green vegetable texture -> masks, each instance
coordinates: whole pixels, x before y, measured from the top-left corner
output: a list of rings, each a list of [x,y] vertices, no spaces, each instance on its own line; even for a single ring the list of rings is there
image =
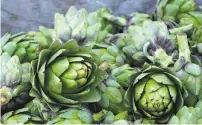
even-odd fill
[[[53,29],[40,26],[38,31],[21,32],[14,34],[7,33],[1,37],[0,62],[0,81],[1,123],[4,124],[115,124],[122,124],[126,125],[133,124],[202,124],[202,14],[201,7],[197,5],[194,0],[158,0],[155,12],[151,15],[144,13],[133,12],[127,15],[116,15],[108,8],[101,8],[93,12],[89,12],[84,8],[77,9],[74,7],[70,7],[65,14],[55,13],[54,25]]]

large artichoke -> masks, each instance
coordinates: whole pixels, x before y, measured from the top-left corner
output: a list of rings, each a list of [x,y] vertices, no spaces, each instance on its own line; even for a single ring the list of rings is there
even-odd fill
[[[27,102],[30,100],[29,94],[30,88],[31,90],[31,85],[29,82],[30,75],[31,71],[31,65],[28,63],[21,64],[19,58],[16,56],[12,56],[12,57],[6,52],[4,52],[0,57],[1,70],[0,77],[0,81],[1,89],[0,87],[1,101],[1,112],[4,113],[8,111],[16,109],[21,107]]]
[[[103,42],[104,39],[108,37],[109,33],[113,32],[112,31],[112,24],[110,24],[110,22],[103,18],[103,15],[111,12],[109,9],[105,8],[100,9],[95,12],[89,13],[84,9],[77,10],[75,7],[70,7],[65,16],[61,14],[57,13],[55,15],[55,27],[52,35],[53,39],[59,39],[62,43],[66,42],[71,39],[73,39],[77,40],[79,44],[86,45],[94,45],[92,44]]]
[[[43,123],[41,118],[37,116],[32,116],[30,113],[28,108],[21,108],[23,109],[19,109],[15,111],[12,111],[8,112],[1,117],[1,123],[4,124],[41,124]]]
[[[100,63],[99,59],[96,55],[92,53],[90,47],[80,47],[75,40],[71,40],[62,45],[60,42],[56,41],[52,43],[49,49],[45,49],[39,53],[39,59],[32,61],[32,67],[33,71],[31,80],[33,89],[32,88],[31,95],[35,97],[43,97],[43,100],[51,107],[54,112],[58,110],[57,106],[77,106],[82,103],[86,103],[95,102],[99,101],[101,98],[95,87],[98,84],[106,77],[105,72],[98,68],[99,63]]]
[[[135,121],[139,118],[143,118],[149,120],[153,120],[157,123],[166,123],[169,119],[173,113],[175,113],[182,107],[184,103],[184,99],[187,95],[186,90],[182,87],[182,83],[181,82],[178,78],[168,71],[155,66],[145,66],[142,70],[142,72],[134,74],[134,75],[130,77],[133,79],[133,82],[127,91],[126,97],[130,102],[133,108]]]
[[[200,101],[194,106],[196,107],[190,107],[184,106],[178,111],[176,115],[173,115],[171,119],[169,120],[168,124],[201,124],[202,122],[202,102]]]
[[[196,95],[201,101],[202,99],[201,95],[202,93],[202,70],[201,66],[195,63],[192,63],[192,61],[194,61],[191,57],[191,53],[188,44],[187,35],[182,33],[177,35],[177,39],[179,48],[179,58],[176,62],[174,68],[175,66],[176,75],[182,80],[183,86],[185,86],[187,89],[189,93],[189,97],[191,97],[187,99],[187,101],[189,104],[190,105],[194,105],[197,101]],[[191,99],[193,101],[188,101]]]

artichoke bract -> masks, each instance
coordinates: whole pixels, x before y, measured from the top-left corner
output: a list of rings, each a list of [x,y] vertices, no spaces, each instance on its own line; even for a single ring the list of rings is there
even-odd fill
[[[77,106],[82,103],[86,103],[95,102],[99,101],[101,98],[95,87],[106,77],[105,72],[98,68],[100,61],[97,55],[93,54],[90,47],[80,47],[75,40],[71,40],[66,43],[62,45],[58,40],[52,43],[49,49],[45,49],[41,51],[39,55],[39,59],[32,61],[32,68],[33,70],[31,80],[32,86],[33,88],[30,94],[35,97],[43,97],[47,104],[51,107],[53,111],[58,111],[57,106]]]
[[[1,117],[1,122],[4,124],[41,124],[43,123],[41,118],[37,116],[32,116],[30,113],[28,108],[21,108],[23,109],[19,109],[15,111],[12,111],[8,112]]]
[[[154,66],[145,65],[145,66],[140,73],[137,73],[130,77],[134,81],[131,85],[127,91],[126,96],[126,97],[130,102],[133,108],[134,116],[135,120],[142,118],[148,119],[149,120],[153,120],[157,123],[166,123],[172,115],[172,114],[177,112],[183,105],[184,103],[184,99],[187,95],[187,93],[185,89],[184,89],[180,80],[170,72],[165,69],[164,69]]]
[[[172,117],[168,122],[168,124],[201,124],[202,122],[202,102],[200,101],[196,103],[195,107],[190,107],[184,106],[178,111],[176,115],[172,116]]]
[[[54,118],[48,121],[47,124],[91,124],[93,123],[93,119],[92,114],[88,109],[84,108],[80,107],[82,108],[70,108],[59,111],[57,116]]]
[[[30,75],[31,71],[31,67],[30,63],[25,63],[21,64],[19,58],[16,56],[12,56],[12,57],[6,52],[5,52],[0,56],[1,72],[0,77],[0,81],[1,89],[0,87],[1,101],[1,110],[2,114],[8,111],[14,110],[19,108],[21,107],[31,99],[29,95],[29,92],[31,88],[31,84],[29,82]]]

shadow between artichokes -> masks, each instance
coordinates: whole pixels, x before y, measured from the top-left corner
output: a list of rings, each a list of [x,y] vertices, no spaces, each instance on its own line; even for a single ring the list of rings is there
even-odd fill
[[[83,103],[97,102],[102,98],[97,91],[96,86],[98,84],[106,77],[105,72],[98,68],[98,64],[100,63],[99,58],[95,54],[91,53],[91,49],[88,47],[80,47],[75,40],[71,40],[63,44],[57,41],[53,42],[49,48],[44,50],[40,52],[39,57],[37,60],[32,61],[32,68],[33,70],[31,76],[31,81],[33,88],[30,93],[30,95],[39,98],[43,97],[43,100],[50,106],[51,110],[56,111],[62,106],[65,107],[73,107],[78,106]]]
[[[146,64],[140,73],[136,73],[131,76],[131,80],[134,81],[130,86],[127,91],[125,97],[129,100],[131,105],[132,105],[134,114],[134,119],[137,120],[141,118],[154,121],[157,123],[166,123],[169,119],[173,113],[175,113],[183,106],[184,100],[187,96],[187,92],[183,87],[181,81],[175,76],[167,69],[163,69],[155,66],[151,66]]]

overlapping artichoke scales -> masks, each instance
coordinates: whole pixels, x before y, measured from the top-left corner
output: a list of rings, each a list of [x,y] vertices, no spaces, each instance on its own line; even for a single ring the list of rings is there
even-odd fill
[[[110,43],[114,43],[121,51],[127,58],[127,62],[132,65],[141,65],[146,61],[150,60],[153,63],[159,65],[163,67],[167,67],[169,65],[173,63],[173,56],[174,58],[176,52],[174,50],[174,41],[169,38],[169,33],[166,24],[163,22],[156,21],[152,22],[152,21],[147,20],[142,23],[142,25],[132,25],[128,27],[128,29],[127,33],[121,34],[117,34],[109,38],[108,42]]]
[[[29,83],[30,74],[31,70],[31,66],[29,63],[25,63],[21,64],[19,59],[18,56],[13,56],[11,57],[7,52],[3,52],[0,57],[1,67],[0,82],[1,86],[0,90],[1,98],[1,110],[3,115],[6,112],[17,109],[21,107],[27,102],[30,100],[29,93],[30,88],[31,90],[31,86]]]
[[[20,109],[13,111],[8,112],[2,116],[1,122],[4,124],[41,124],[43,123],[41,118],[36,116],[32,116],[32,113],[31,115],[28,108],[23,108],[21,109]]]
[[[139,116],[142,118],[153,120],[157,123],[165,123],[168,121],[172,114],[178,111],[180,107],[182,107],[184,102],[184,98],[188,95],[182,85],[181,81],[169,71],[166,70],[155,66],[145,66],[142,71],[141,73],[134,74],[132,77],[134,82],[131,85],[127,91],[126,97],[130,102],[133,107],[133,111],[135,114],[135,118]]]
[[[48,121],[47,124],[91,124],[93,123],[93,119],[92,114],[88,109],[84,108],[80,107],[82,108],[70,108],[59,111],[57,116],[54,118]]]
[[[168,120],[168,124],[201,124],[202,122],[202,102],[200,101],[198,101],[196,105],[194,107],[190,107],[184,106],[176,113],[178,114],[173,115],[169,121]]]
[[[63,43],[64,43],[71,39],[75,39],[79,44],[84,45],[93,46],[95,43],[99,43],[103,42],[104,39],[107,38],[110,33],[114,32],[112,28],[112,24],[110,22],[103,18],[103,14],[104,15],[111,12],[109,9],[105,8],[100,9],[95,12],[89,13],[84,9],[77,10],[75,7],[70,7],[65,16],[61,14],[57,13],[55,15],[55,20],[53,33],[52,35],[53,39],[55,39],[59,40]]]
[[[127,100],[124,97],[126,90],[131,83],[130,80],[130,76],[138,71],[137,69],[133,68],[126,64],[126,65],[121,66],[116,68],[112,70],[110,75],[106,80],[101,83],[103,84],[98,85],[99,92],[101,93],[101,99],[98,103],[99,106],[103,108],[105,108],[111,111],[116,114],[126,111],[131,112],[131,107]]]
[[[105,78],[105,72],[98,68],[100,62],[96,55],[92,53],[90,47],[80,47],[75,40],[71,40],[66,43],[62,44],[58,41],[53,42],[49,49],[44,49],[39,55],[39,59],[32,62],[32,66],[33,70],[32,75],[32,82],[33,90],[31,94],[36,97],[43,97],[46,102],[50,105],[61,106],[77,106],[82,103],[93,102],[98,102],[101,98],[99,94],[94,87],[98,84]],[[56,109],[52,107],[52,110],[58,110]]]

